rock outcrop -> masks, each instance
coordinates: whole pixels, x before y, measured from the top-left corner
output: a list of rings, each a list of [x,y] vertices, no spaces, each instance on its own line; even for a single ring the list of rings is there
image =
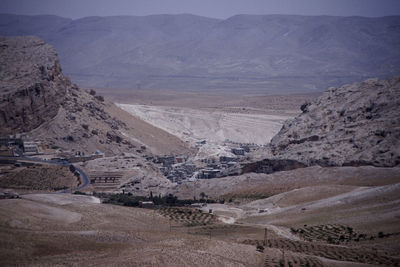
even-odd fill
[[[351,165],[397,166],[400,162],[400,76],[386,80],[370,79],[360,83],[356,83],[338,88],[330,88],[319,98],[311,103],[305,103],[301,108],[303,113],[293,119],[286,121],[279,133],[271,141],[271,149],[276,158],[291,159],[310,165],[334,166]]]
[[[62,75],[59,61],[55,49],[37,37],[24,37],[8,38],[0,37],[0,135],[11,134],[17,132],[27,132],[56,116],[61,103],[64,101],[64,96],[68,88],[74,87],[69,79]]]

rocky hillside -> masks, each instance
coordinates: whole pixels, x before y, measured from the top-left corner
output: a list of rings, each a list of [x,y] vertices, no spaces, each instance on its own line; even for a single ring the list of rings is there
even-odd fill
[[[62,74],[56,51],[52,47],[36,37],[0,38],[1,59],[0,80],[1,89],[0,110],[1,135],[29,132],[29,135],[48,144],[68,150],[72,149],[87,153],[94,153],[97,149],[109,155],[113,155],[123,152],[166,154],[173,153],[190,153],[191,151],[184,142],[160,129],[130,115],[102,97],[97,95],[95,91],[87,92],[72,84],[69,79]]]
[[[355,81],[361,81],[369,77],[389,77],[400,74],[400,50],[398,49],[400,40],[400,16],[376,18],[350,17],[270,15],[237,15],[224,20],[188,15],[156,15],[140,17],[130,16],[106,17],[90,17],[74,20],[51,16],[25,16],[0,14],[0,34],[9,36],[22,35],[37,35],[53,45],[59,53],[65,73],[81,86],[107,88],[150,88],[192,90],[241,89],[276,93],[324,90],[330,86],[336,86]]]
[[[176,137],[137,118],[127,113],[102,97],[97,95],[92,90],[92,94],[75,87],[66,92],[65,99],[60,108],[56,117],[52,120],[43,124],[39,127],[31,132],[32,135],[48,143],[59,147],[81,151],[88,153],[93,153],[97,150],[104,152],[108,155],[115,155],[121,152],[143,153],[166,154],[189,154],[192,152],[185,143]]]
[[[356,165],[391,166],[400,165],[400,76],[387,80],[370,79],[360,83],[356,83],[336,88],[330,88],[319,98],[311,103],[305,103],[301,108],[303,112],[296,118],[286,121],[279,133],[271,140],[271,147],[274,155],[279,158],[298,160],[308,165],[317,164],[327,166]]]
[[[60,66],[55,49],[37,37],[26,37],[8,38],[0,37],[0,135],[11,134],[17,132],[27,132],[33,129],[54,117],[57,113],[61,103],[64,101],[65,94],[68,89],[73,87],[69,79],[62,75]]]

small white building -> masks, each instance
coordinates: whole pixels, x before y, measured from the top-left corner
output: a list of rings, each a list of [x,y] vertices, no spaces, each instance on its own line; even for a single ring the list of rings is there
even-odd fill
[[[243,155],[245,154],[245,150],[242,148],[232,148],[231,152],[236,155]]]
[[[38,152],[38,147],[36,143],[32,141],[23,141],[23,144],[24,154],[37,154]]]
[[[139,203],[139,207],[144,208],[154,208],[154,202],[152,201],[140,201]]]

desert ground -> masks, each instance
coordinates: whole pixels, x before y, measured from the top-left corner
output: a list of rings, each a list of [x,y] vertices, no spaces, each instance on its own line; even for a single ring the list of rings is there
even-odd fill
[[[41,266],[70,265],[83,266],[107,266],[111,265],[134,266],[215,266],[219,265],[232,266],[256,266],[262,261],[262,254],[255,251],[253,246],[234,243],[212,238],[205,234],[189,234],[188,229],[181,227],[176,221],[171,221],[153,210],[123,207],[101,204],[97,198],[86,196],[51,194],[33,194],[24,196],[20,199],[4,200],[0,201],[1,225],[1,265],[7,265],[12,264],[23,265],[27,264]],[[8,206],[13,206],[11,212]]]
[[[82,191],[88,194],[96,191],[121,192],[120,183],[132,182],[141,187],[160,187],[165,194],[172,193],[182,199],[198,198],[204,192],[207,198],[216,202],[200,208],[188,207],[160,207],[152,209],[128,207],[102,203],[98,197],[85,195],[49,193],[49,183],[58,169],[43,170],[39,167],[30,170],[48,179],[19,179],[17,185],[7,184],[8,178],[28,171],[11,168],[0,176],[4,187],[10,187],[9,191],[19,194],[20,198],[0,200],[0,265],[11,265],[55,266],[59,265],[84,266],[259,266],[396,266],[400,264],[399,245],[400,227],[399,196],[400,168],[354,167],[322,167],[316,166],[267,174],[246,173],[242,175],[211,179],[202,179],[177,185],[170,182],[138,156],[124,154],[116,157],[98,159],[82,164],[82,168],[89,172],[104,171],[124,172],[119,182],[107,188],[91,185]],[[184,95],[185,101],[172,100],[167,97],[157,100],[155,92],[149,92],[133,101],[120,105],[132,114],[193,144],[198,140],[205,139],[212,146],[222,145],[228,139],[237,142],[253,142],[264,145],[286,119],[299,113],[299,106],[311,96],[247,96],[239,100],[230,97],[224,103],[217,97],[208,96],[190,97]],[[36,180],[39,185],[35,192],[26,190],[24,183],[31,187]],[[151,173],[152,179],[143,178]]]
[[[312,167],[268,175],[262,174],[249,174],[245,176],[226,178],[202,180],[197,182],[196,188],[208,193],[210,199],[226,199],[223,204],[208,204],[200,209],[180,207],[150,209],[127,207],[100,203],[100,199],[92,196],[47,193],[21,194],[19,199],[4,199],[0,201],[1,264],[6,265],[12,264],[41,266],[68,265],[106,266],[110,265],[135,266],[269,266],[339,266],[398,266],[400,260],[398,240],[400,233],[398,203],[400,177],[398,168],[392,169],[370,167],[358,168],[331,168]],[[185,188],[180,188],[178,192],[185,192]],[[257,250],[257,246],[262,246],[263,250]]]

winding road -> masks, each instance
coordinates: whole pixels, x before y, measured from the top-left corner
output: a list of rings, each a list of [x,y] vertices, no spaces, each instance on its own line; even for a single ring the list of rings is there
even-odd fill
[[[43,163],[48,164],[59,165],[70,166],[70,165],[74,166],[75,170],[80,174],[81,184],[79,187],[71,189],[67,189],[55,192],[58,193],[71,193],[75,191],[83,189],[89,185],[90,181],[88,175],[81,169],[70,163],[66,161],[46,160],[41,159],[37,158],[27,157],[22,157],[0,156],[0,160],[4,159],[7,160],[11,160],[15,162],[28,162]]]

